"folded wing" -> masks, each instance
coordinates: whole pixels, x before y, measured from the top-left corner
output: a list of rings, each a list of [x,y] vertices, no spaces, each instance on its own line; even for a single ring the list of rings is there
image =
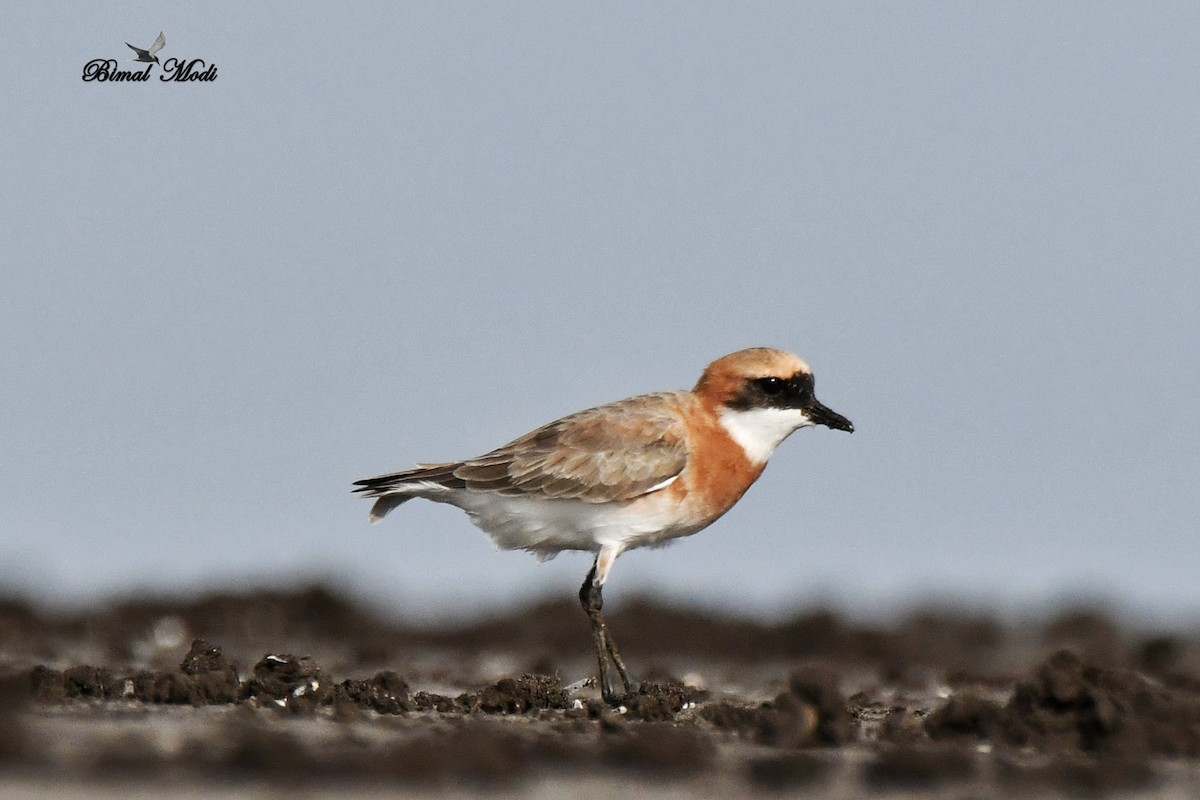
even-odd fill
[[[377,505],[383,513],[419,492],[419,487],[468,490],[551,499],[571,499],[594,503],[629,500],[667,486],[687,466],[687,437],[674,404],[675,392],[640,396],[568,415],[482,456],[458,462],[422,465],[415,469],[358,481],[356,491],[382,499]]]

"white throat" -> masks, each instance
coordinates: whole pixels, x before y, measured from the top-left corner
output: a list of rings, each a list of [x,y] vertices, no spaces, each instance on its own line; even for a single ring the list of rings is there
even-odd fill
[[[719,416],[720,423],[731,437],[743,450],[750,461],[756,464],[765,464],[778,445],[796,430],[813,424],[801,409],[755,408],[746,410],[724,409]]]

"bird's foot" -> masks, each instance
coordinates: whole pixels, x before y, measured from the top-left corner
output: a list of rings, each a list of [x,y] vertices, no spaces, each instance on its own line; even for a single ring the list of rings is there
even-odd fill
[[[632,680],[626,675],[621,675],[619,680],[614,682],[611,675],[605,670],[600,676],[601,696],[605,703],[614,708],[627,705],[630,698],[638,692],[640,684]]]

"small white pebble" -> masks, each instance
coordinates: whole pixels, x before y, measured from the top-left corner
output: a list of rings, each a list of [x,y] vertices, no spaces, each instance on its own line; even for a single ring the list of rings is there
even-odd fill
[[[690,701],[683,704],[682,709],[686,710],[695,708],[697,704],[693,701]]]
[[[621,705],[616,709],[616,713],[621,714],[626,714],[628,710],[627,706]]]
[[[584,707],[582,700],[578,699],[573,700],[572,709],[575,710],[582,710]]]

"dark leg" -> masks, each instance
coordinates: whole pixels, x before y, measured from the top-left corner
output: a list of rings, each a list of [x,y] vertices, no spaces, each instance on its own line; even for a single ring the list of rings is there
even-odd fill
[[[599,556],[593,565],[579,591],[580,601],[592,624],[593,639],[597,655],[602,697],[607,704],[618,706],[623,699],[634,691],[634,686],[609,632],[602,614],[603,601],[601,584],[597,579],[597,565],[599,561]],[[611,666],[615,666],[621,682],[620,692],[613,685]]]

